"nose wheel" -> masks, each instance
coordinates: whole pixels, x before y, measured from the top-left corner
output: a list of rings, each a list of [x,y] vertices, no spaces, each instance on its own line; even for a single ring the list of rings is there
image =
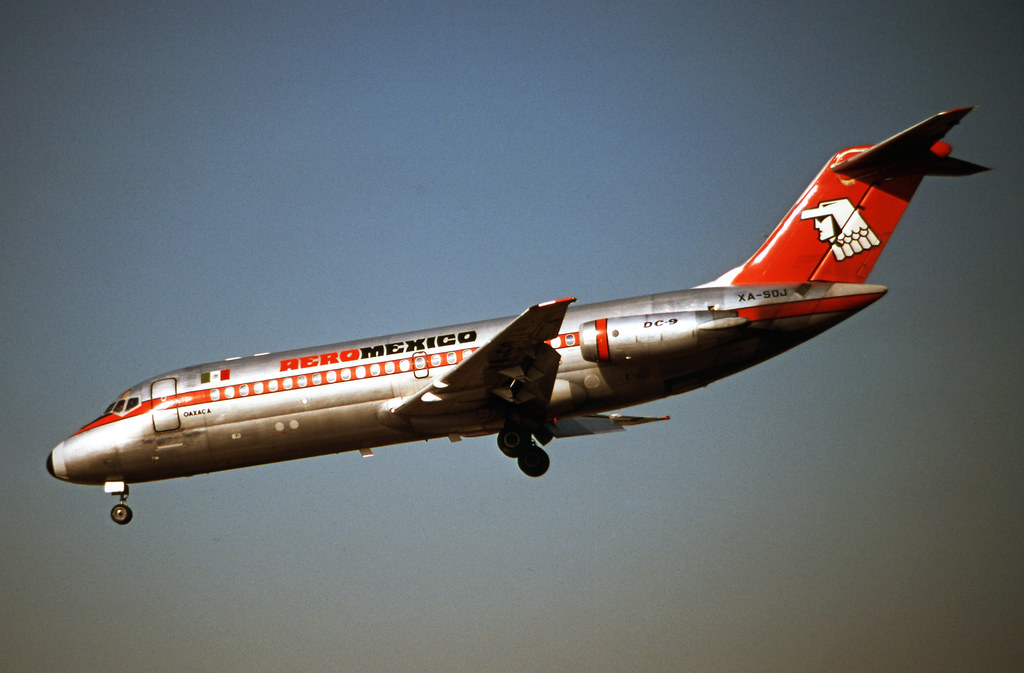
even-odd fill
[[[133,519],[133,513],[130,507],[123,503],[119,503],[113,507],[110,514],[113,521],[120,525],[126,525]]]
[[[128,485],[123,482],[106,482],[103,487],[107,493],[119,496],[119,503],[112,508],[110,512],[111,519],[119,525],[126,525],[133,519],[133,513],[130,507],[126,504],[129,493]]]

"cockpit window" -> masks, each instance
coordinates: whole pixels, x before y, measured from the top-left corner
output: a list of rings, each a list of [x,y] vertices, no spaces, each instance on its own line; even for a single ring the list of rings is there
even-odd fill
[[[94,423],[103,419],[113,413],[114,414],[124,415],[136,408],[140,403],[140,397],[127,397],[130,391],[126,391],[121,397],[110,404],[99,417],[84,426],[83,429]]]
[[[109,405],[103,413],[104,416],[111,414],[126,414],[140,405],[140,397],[132,397],[130,398],[122,397]]]

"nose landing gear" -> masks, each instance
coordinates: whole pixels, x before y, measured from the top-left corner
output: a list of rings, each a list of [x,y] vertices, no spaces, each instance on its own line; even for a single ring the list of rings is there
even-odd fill
[[[129,493],[128,485],[124,482],[106,482],[104,485],[105,492],[119,496],[119,503],[112,508],[110,514],[112,520],[119,525],[126,525],[133,519],[133,513],[131,509],[126,503]]]

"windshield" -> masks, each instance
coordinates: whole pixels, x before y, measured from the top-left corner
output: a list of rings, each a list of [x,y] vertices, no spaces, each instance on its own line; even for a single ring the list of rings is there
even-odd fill
[[[107,406],[100,418],[112,414],[125,415],[140,405],[140,398],[136,396],[129,397],[130,391],[126,391],[121,397]]]

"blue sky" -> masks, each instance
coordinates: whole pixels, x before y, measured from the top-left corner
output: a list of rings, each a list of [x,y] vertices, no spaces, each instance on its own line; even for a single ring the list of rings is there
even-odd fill
[[[0,657],[6,670],[357,670],[1004,671],[1024,667],[1024,473],[1021,366],[1021,129],[1024,11],[1007,3],[585,3],[43,3],[8,3],[0,12],[0,345],[0,425],[3,429]],[[587,302],[692,286],[716,277],[750,256],[834,150],[884,139],[938,111],[980,105],[948,137],[956,155],[995,169],[970,178],[926,180],[871,277],[891,292],[867,311],[790,353],[705,389],[638,409],[674,419],[621,434],[557,442],[544,478],[525,479],[488,438],[382,448],[373,459],[342,455],[138,486],[131,491],[136,520],[125,529],[112,525],[101,489],[57,483],[42,468],[47,452],[135,381],[192,363],[512,314],[540,301],[570,295]]]

